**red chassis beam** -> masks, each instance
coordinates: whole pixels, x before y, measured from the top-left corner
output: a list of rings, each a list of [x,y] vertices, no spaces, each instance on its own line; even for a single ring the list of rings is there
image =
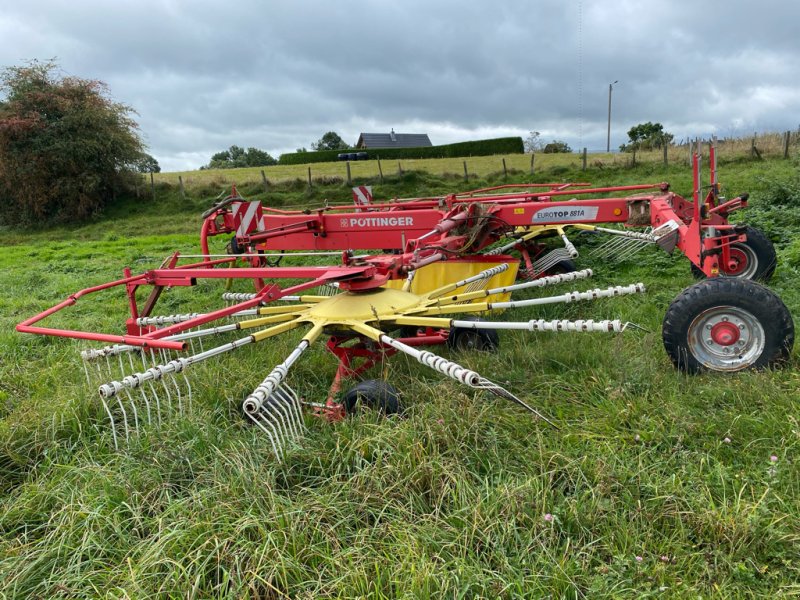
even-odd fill
[[[355,278],[376,278],[376,267],[368,265],[360,266],[293,267],[225,268],[198,267],[194,264],[178,267],[157,269],[78,291],[56,305],[16,325],[17,332],[130,345],[138,347],[183,350],[186,346],[185,342],[159,339],[218,319],[245,309],[333,281],[345,281]],[[119,335],[37,326],[35,324],[67,307],[75,305],[81,297],[115,287],[124,286],[131,301],[131,312],[135,315],[135,291],[141,285],[168,286],[194,286],[197,280],[205,278],[286,278],[309,279],[309,281],[283,289],[273,286],[264,287],[253,299],[218,310],[175,325],[140,335]],[[234,257],[216,262],[230,262]]]

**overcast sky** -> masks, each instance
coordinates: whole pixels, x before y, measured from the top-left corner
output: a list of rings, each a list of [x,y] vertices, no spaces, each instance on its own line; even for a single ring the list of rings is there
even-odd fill
[[[66,74],[106,81],[114,98],[133,107],[150,150],[165,170],[193,169],[209,161],[210,155],[233,144],[263,148],[275,156],[310,144],[332,129],[353,145],[361,132],[428,133],[434,145],[539,131],[545,140],[562,139],[576,149],[605,150],[609,83],[614,81],[611,147],[624,143],[627,129],[641,121],[659,121],[676,136],[743,135],[757,131],[782,131],[800,126],[800,3],[796,0],[504,0],[489,2],[395,0],[362,2],[283,0],[242,1],[120,0],[29,0],[4,3],[0,16],[0,66],[19,65],[29,59],[57,59]]]

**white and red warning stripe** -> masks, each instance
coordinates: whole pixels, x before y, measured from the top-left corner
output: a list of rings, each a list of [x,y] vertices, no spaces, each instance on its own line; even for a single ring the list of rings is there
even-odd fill
[[[261,201],[250,201],[248,202],[234,202],[231,207],[237,236],[243,236],[255,230],[261,231],[264,227]]]
[[[373,199],[371,186],[356,186],[352,188],[355,206],[367,206],[371,205]],[[357,208],[356,212],[361,212]]]

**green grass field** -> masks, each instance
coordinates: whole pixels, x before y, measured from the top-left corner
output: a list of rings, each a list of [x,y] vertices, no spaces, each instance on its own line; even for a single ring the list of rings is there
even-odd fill
[[[192,412],[147,428],[116,453],[98,397],[86,385],[77,342],[16,334],[14,325],[84,287],[119,277],[124,266],[137,270],[155,267],[173,250],[196,251],[201,211],[234,180],[245,194],[279,206],[351,201],[349,188],[339,181],[326,185],[276,184],[265,197],[257,169],[252,179],[233,172],[184,173],[188,198],[182,199],[169,174],[161,175],[155,200],[130,198],[87,225],[0,233],[0,598],[491,598],[794,597],[800,595],[800,493],[797,350],[786,369],[759,373],[683,375],[674,370],[659,340],[662,317],[673,298],[693,281],[686,259],[649,250],[630,263],[593,265],[599,275],[579,286],[561,285],[554,292],[644,281],[646,295],[514,312],[513,318],[621,318],[642,326],[619,335],[502,333],[499,353],[457,355],[442,347],[435,350],[498,381],[558,421],[558,431],[500,399],[476,393],[399,356],[373,372],[401,389],[407,415],[388,419],[369,412],[333,425],[308,416],[305,437],[277,464],[263,433],[245,423],[238,404],[297,343],[297,335],[241,350],[194,372]],[[777,244],[780,263],[771,285],[796,317],[800,312],[800,185],[797,160],[736,161],[721,165],[720,175],[730,195],[749,189],[752,207],[740,217],[765,230]],[[509,181],[581,180],[620,184],[669,180],[677,192],[689,195],[689,171],[684,165],[596,166],[585,172],[575,169],[573,162],[511,175]],[[121,333],[126,309],[124,296],[88,297],[50,323]],[[378,196],[416,196],[464,189],[459,177],[385,171],[385,184],[363,175]],[[306,399],[323,400],[336,364],[321,346],[309,351],[291,372],[289,381]],[[166,314],[191,293],[198,301],[213,303],[220,289],[203,284],[196,290],[173,290],[163,299]],[[469,187],[506,182],[490,166]]]

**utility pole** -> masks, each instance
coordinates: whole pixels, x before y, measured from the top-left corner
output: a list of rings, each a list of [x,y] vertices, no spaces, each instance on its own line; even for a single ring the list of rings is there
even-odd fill
[[[616,79],[613,83],[609,83],[608,98],[608,117],[607,140],[607,152],[610,152],[610,140],[611,118],[611,109],[612,93],[612,89],[614,84],[619,83]]]

